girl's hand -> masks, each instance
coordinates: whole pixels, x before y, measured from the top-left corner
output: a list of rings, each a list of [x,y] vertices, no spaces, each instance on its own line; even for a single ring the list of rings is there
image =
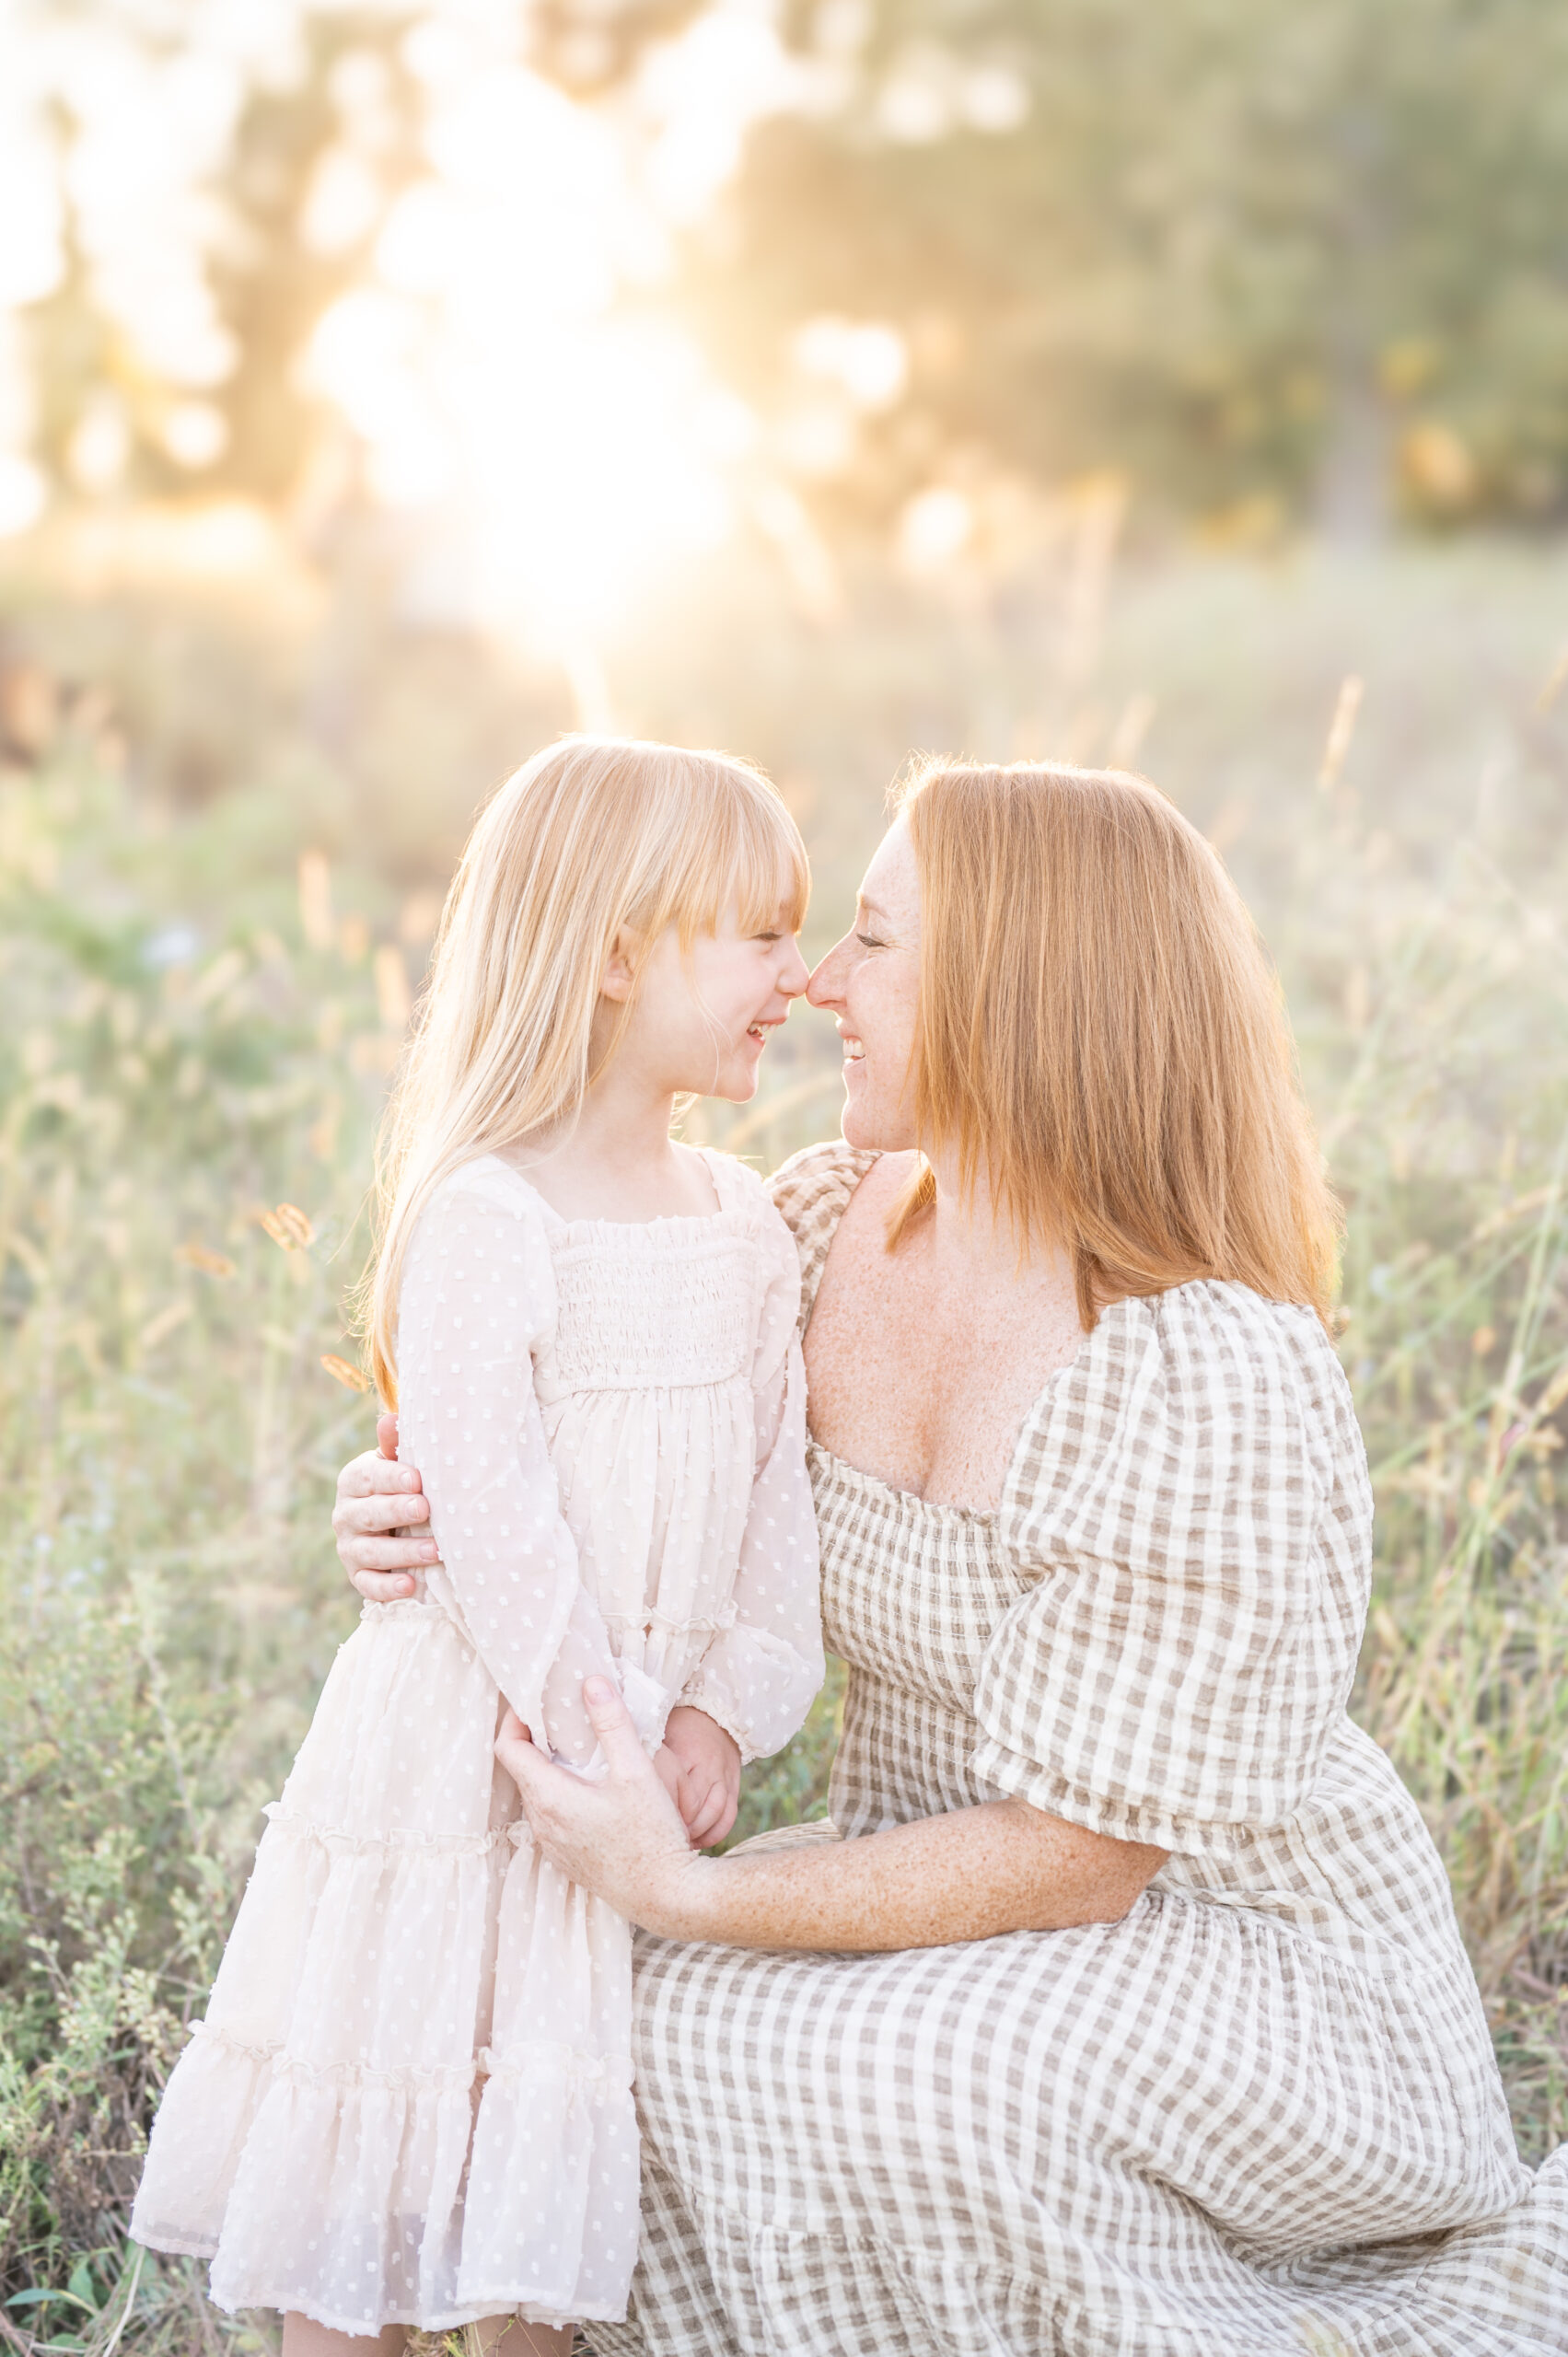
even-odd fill
[[[439,1559],[436,1543],[418,1527],[429,1521],[429,1507],[417,1469],[396,1463],[398,1436],[397,1417],[385,1413],[377,1422],[378,1452],[368,1451],[348,1463],[340,1474],[332,1523],[342,1561],[353,1585],[367,1601],[389,1602],[413,1595],[416,1586],[410,1568],[432,1564]]]
[[[652,1763],[663,1787],[679,1808],[681,1803],[681,1787],[683,1772],[680,1763],[666,1745],[661,1744],[652,1756]],[[531,1732],[524,1730],[531,1741]]]
[[[630,1921],[668,1937],[703,1937],[703,1886],[720,1869],[692,1852],[681,1815],[647,1757],[621,1700],[606,1678],[588,1678],[582,1686],[585,1704],[608,1769],[604,1781],[590,1784],[550,1762],[531,1743],[514,1713],[508,1712],[494,1747],[497,1757],[515,1781],[535,1841],[544,1855],[571,1879],[595,1893]]]
[[[738,1747],[730,1735],[699,1707],[679,1705],[670,1711],[663,1741],[678,1772],[674,1792],[692,1848],[712,1846],[725,1839],[733,1828],[738,1811],[741,1764]]]

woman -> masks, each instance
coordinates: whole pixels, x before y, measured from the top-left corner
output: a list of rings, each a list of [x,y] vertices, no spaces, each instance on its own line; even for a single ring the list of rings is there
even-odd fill
[[[716,1861],[696,1859],[610,1696],[586,1695],[613,1770],[593,1791],[555,1771],[513,1729],[501,1747],[544,1852],[640,1924],[636,2070],[645,2146],[643,2253],[628,2324],[594,2328],[600,2357],[829,2357],[950,2348],[1069,2357],[1541,2357],[1568,2346],[1568,2149],[1533,2178],[1522,2168],[1440,1861],[1391,1765],[1345,1716],[1368,1594],[1371,1498],[1349,1394],[1323,1326],[1334,1231],[1268,972],[1238,900],[1204,842],[1144,783],[1110,773],[936,766],[918,776],[866,877],[855,924],[809,985],[845,1037],[845,1143],[799,1155],[773,1184],[799,1243],[826,1641],[850,1666],[830,1821]],[[424,1541],[371,1535],[421,1518],[407,1470],[363,1459],[344,1475],[340,1542],[364,1594],[390,1597]]]

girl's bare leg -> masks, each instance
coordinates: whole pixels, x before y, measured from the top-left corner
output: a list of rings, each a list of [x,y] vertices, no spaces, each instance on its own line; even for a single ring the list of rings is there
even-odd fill
[[[573,2328],[530,2324],[516,2316],[491,2317],[467,2328],[471,2357],[571,2357]]]
[[[403,2357],[408,2328],[401,2325],[387,2325],[378,2336],[352,2336],[325,2327],[296,2312],[285,2313],[282,2357]]]
[[[403,2357],[408,2329],[401,2325],[388,2325],[377,2338],[351,2336],[324,2327],[296,2312],[288,2312],[284,2320],[283,2357]],[[551,2328],[507,2316],[489,2318],[465,2328],[465,2338],[470,2357],[571,2357],[573,2328]]]

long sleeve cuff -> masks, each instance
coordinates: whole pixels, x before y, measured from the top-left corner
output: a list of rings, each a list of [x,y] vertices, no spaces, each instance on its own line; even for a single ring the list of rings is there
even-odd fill
[[[623,1660],[617,1663],[621,1696],[645,1750],[651,1758],[663,1742],[666,1724],[675,1699],[668,1689],[633,1663]]]

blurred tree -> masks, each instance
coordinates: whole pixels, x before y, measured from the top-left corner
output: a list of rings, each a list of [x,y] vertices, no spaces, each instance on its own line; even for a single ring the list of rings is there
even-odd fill
[[[393,11],[313,15],[307,19],[304,71],[291,86],[255,89],[240,120],[223,197],[231,226],[212,271],[221,312],[242,358],[222,396],[229,436],[222,480],[268,499],[302,489],[308,500],[313,460],[335,477],[335,444],[323,404],[302,384],[300,362],[312,329],[337,296],[364,276],[390,203],[422,168],[422,92],[404,61],[409,31],[438,13],[412,0]],[[578,97],[595,97],[621,82],[648,41],[695,14],[699,0],[542,0],[528,17],[527,45],[530,64]]]
[[[227,376],[197,397],[150,365],[109,310],[67,204],[64,267],[54,289],[25,308],[35,401],[34,450],[52,476],[87,493],[233,490],[272,503],[302,497],[308,510],[343,489],[343,431],[300,366],[313,329],[338,296],[369,275],[376,241],[397,195],[424,170],[424,94],[406,61],[409,36],[443,21],[443,7],[425,0],[343,7],[296,0],[293,55],[286,71],[270,57],[245,90],[218,173],[205,191],[201,238],[207,283],[235,357]],[[582,99],[598,97],[621,83],[651,40],[679,29],[703,0],[543,0],[518,14],[515,39],[534,67]],[[104,10],[114,37],[166,65],[193,53],[156,15]],[[82,134],[64,89],[44,113],[63,162]]]
[[[53,290],[25,311],[36,414],[34,450],[52,476],[87,493],[178,493],[196,484],[278,499],[298,487],[325,417],[301,382],[298,363],[310,330],[332,298],[362,273],[386,204],[412,170],[418,147],[415,98],[397,47],[409,17],[350,10],[304,20],[293,75],[258,80],[242,98],[219,185],[206,191],[199,217],[205,275],[234,363],[221,381],[194,389],[157,368],[108,307],[70,209],[65,219],[65,265]],[[127,18],[113,27],[119,40],[141,40],[150,59],[165,64],[180,53],[163,25]],[[65,87],[49,111],[70,191],[68,160],[84,137]]]
[[[819,109],[764,124],[705,249],[703,294],[714,349],[759,400],[801,354],[800,323],[818,316],[884,319],[901,332],[911,359],[907,398],[864,422],[845,493],[878,502],[950,467],[966,447],[1048,479],[1109,464],[1130,469],[1142,490],[1241,530],[1312,499],[1336,528],[1366,531],[1394,499],[1427,517],[1561,512],[1568,493],[1568,15],[1551,0],[794,0],[792,35],[826,94]]]
[[[1129,473],[1144,502],[1204,517],[1216,536],[1264,536],[1307,507],[1340,534],[1366,534],[1400,511],[1440,525],[1484,515],[1551,518],[1568,507],[1568,14],[1553,0],[783,0],[784,29],[801,70],[799,101],[752,129],[738,179],[689,238],[688,298],[716,366],[770,421],[773,457],[814,485],[826,517],[887,520],[917,492],[1003,471],[1051,482],[1109,466]],[[251,88],[214,194],[207,275],[237,356],[230,377],[200,401],[157,381],[100,315],[92,273],[77,261],[32,318],[41,457],[90,490],[100,476],[161,491],[192,481],[279,499],[308,491],[342,431],[303,384],[298,363],[317,319],[366,273],[389,203],[422,166],[422,95],[405,62],[408,31],[441,18],[434,0],[353,10],[299,2],[298,70]],[[649,46],[702,10],[703,0],[537,0],[517,18],[520,51],[576,99],[613,101]]]
[[[408,20],[338,15],[309,20],[302,72],[292,85],[253,90],[240,118],[223,194],[226,226],[211,272],[221,314],[240,358],[220,394],[227,443],[214,476],[226,485],[272,500],[301,488],[326,426],[324,406],[302,384],[300,362],[311,331],[334,298],[361,276],[390,200],[413,174],[418,159],[418,103],[398,48]]]
[[[633,75],[650,42],[675,34],[702,11],[706,0],[534,0],[527,14],[527,45],[530,64],[577,98],[593,98],[621,86]]]

